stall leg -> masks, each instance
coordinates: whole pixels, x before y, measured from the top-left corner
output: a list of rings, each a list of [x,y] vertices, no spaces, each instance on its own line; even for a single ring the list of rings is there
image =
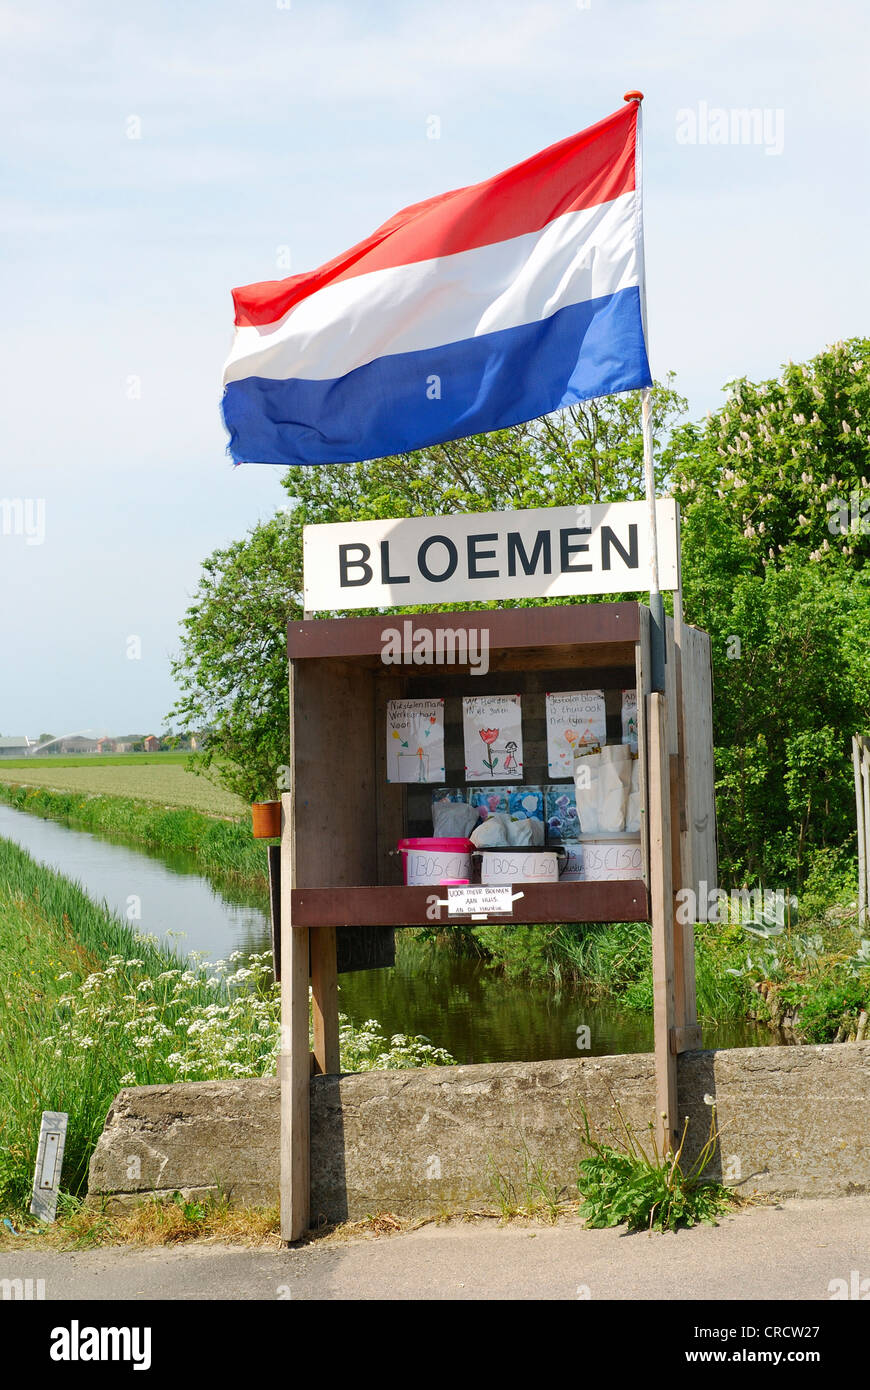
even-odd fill
[[[650,881],[654,1010],[654,1044],[656,1087],[656,1132],[661,1151],[667,1153],[676,1150],[678,1139],[677,1063],[674,1045],[676,1019],[673,876],[672,859],[670,759],[667,722],[668,710],[665,695],[654,691],[648,698]]]
[[[679,626],[675,618],[675,634],[674,655],[676,670],[676,711],[670,710],[670,718],[676,717],[678,754],[671,752],[671,815],[673,886],[675,895],[682,889],[693,889],[690,863],[689,828],[689,811],[687,806],[685,693],[683,681]],[[696,901],[693,910],[685,913],[688,920],[675,922],[676,1007],[677,1011],[676,1053],[700,1047],[702,1040],[697,1020],[694,923],[698,905]],[[679,594],[675,594],[675,608]]]
[[[309,963],[309,930],[293,926],[291,913],[292,853],[290,796],[282,795],[281,991],[281,1031],[279,1065],[280,1085],[280,1217],[281,1237],[286,1243],[297,1240],[308,1230],[310,1210],[310,1146]]]
[[[314,1072],[321,1074],[337,1074],[340,1070],[338,1012],[336,929],[332,926],[317,928],[311,932],[311,969],[314,1059]]]

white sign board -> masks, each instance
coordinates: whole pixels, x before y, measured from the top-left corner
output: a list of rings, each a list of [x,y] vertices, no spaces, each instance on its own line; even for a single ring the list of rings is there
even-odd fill
[[[511,885],[498,886],[486,885],[466,885],[457,887],[448,887],[448,916],[463,915],[479,916],[512,914],[513,908],[514,891]],[[518,898],[524,896],[517,893]]]
[[[649,518],[645,501],[607,504],[314,525],[303,528],[304,580],[304,610],[312,612],[460,602],[641,592],[650,590]],[[677,502],[672,498],[657,501],[660,589],[676,590],[679,585]]]

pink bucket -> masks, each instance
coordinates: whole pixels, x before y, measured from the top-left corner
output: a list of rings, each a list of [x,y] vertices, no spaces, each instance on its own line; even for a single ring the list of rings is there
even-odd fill
[[[471,854],[473,847],[471,840],[451,837],[430,837],[426,838],[407,838],[399,840],[397,847],[403,857],[404,881],[406,885],[422,885],[439,886],[444,879],[467,880],[471,878]]]

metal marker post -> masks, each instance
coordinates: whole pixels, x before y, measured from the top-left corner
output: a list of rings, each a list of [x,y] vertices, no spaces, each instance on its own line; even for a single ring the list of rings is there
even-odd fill
[[[43,1112],[38,1147],[30,1212],[45,1222],[55,1222],[68,1119],[67,1112]]]
[[[666,687],[665,667],[666,649],[663,601],[659,586],[657,535],[656,492],[653,461],[652,412],[651,387],[643,387],[641,395],[645,493],[649,517],[651,646],[651,689],[662,693]],[[642,91],[632,90],[624,93],[624,100],[637,102],[636,169],[636,192],[638,199],[638,222],[642,219]],[[641,235],[637,241],[641,257],[639,284],[643,338],[648,350],[649,341],[646,304],[645,266],[643,258],[643,240]]]

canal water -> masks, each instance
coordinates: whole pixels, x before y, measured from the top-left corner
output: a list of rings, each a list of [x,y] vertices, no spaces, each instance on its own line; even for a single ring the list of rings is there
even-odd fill
[[[423,1034],[463,1063],[551,1058],[652,1051],[653,1041],[652,1017],[588,999],[580,990],[508,980],[478,960],[456,954],[431,942],[416,941],[408,930],[397,932],[397,962],[393,968],[340,975],[339,1009],[358,1025],[373,1018],[388,1037],[396,1033]],[[268,893],[221,884],[220,890],[204,877],[192,856],[159,854],[0,805],[0,836],[23,847],[34,859],[79,882],[91,898],[105,903],[139,932],[153,934],[183,954],[198,950],[214,961],[237,949],[245,953],[269,948]],[[772,1031],[745,1022],[704,1026],[704,1047],[759,1046],[779,1041]],[[591,1048],[578,1054],[576,1030],[584,1024],[590,1029]]]

